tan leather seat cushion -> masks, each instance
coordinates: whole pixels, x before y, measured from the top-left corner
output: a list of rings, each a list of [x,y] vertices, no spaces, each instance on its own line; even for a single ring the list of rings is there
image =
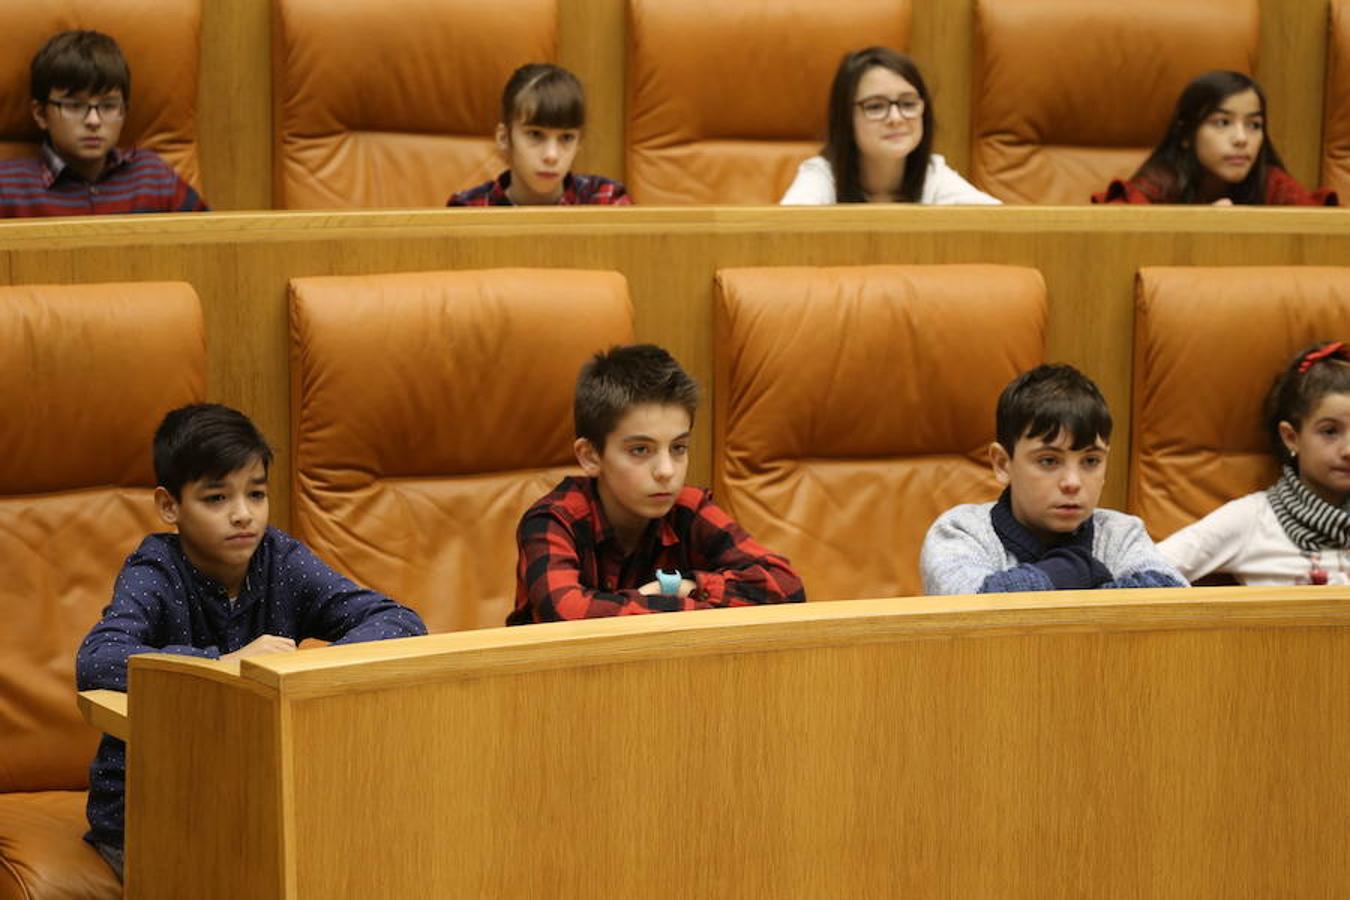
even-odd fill
[[[1132,428],[1128,497],[1128,510],[1144,519],[1154,539],[1161,539],[1230,500],[1269,486],[1278,473],[1262,424],[1262,404],[1275,377],[1299,349],[1320,340],[1350,338],[1350,268],[1288,267],[1159,267],[1142,269],[1137,277]]]
[[[149,490],[153,485],[150,442],[155,427],[168,409],[203,398],[205,383],[205,344],[201,314],[195,292],[184,283],[0,287],[0,384],[25,386],[0,395],[0,520],[0,664],[0,792],[84,788],[98,735],[81,721],[75,705],[74,656],[78,645],[111,597],[114,579],[125,557],[148,530],[164,528],[154,514]]]
[[[84,788],[98,735],[81,721],[75,705],[74,657],[77,647],[111,597],[113,581],[127,552],[156,524],[149,488],[154,484],[149,440],[165,411],[203,398],[205,387],[205,337],[196,292],[183,283],[0,287],[0,384],[24,386],[0,395],[0,536],[0,620],[6,624],[0,631],[0,898],[119,898],[121,889],[105,863],[80,839],[86,829],[83,792],[63,789]]]
[[[762,544],[787,555],[804,577],[809,600],[838,599],[914,594],[922,590],[916,563],[923,538],[932,521],[952,504],[990,500],[999,494],[987,458],[998,394],[1016,374],[1043,361],[1046,320],[1045,286],[1037,270],[1010,266],[954,265],[733,269],[719,271],[715,327],[714,474],[718,497]]]
[[[1256,0],[1134,0],[1128,3],[1088,2],[1081,0],[976,0],[976,60],[972,88],[972,178],[979,187],[1011,203],[1085,204],[1113,178],[1130,176],[1163,136],[1180,91],[1193,77],[1214,68],[1255,71],[1259,12]]]
[[[708,3],[701,0],[629,0],[627,99],[627,185],[637,202],[648,204],[777,204],[801,161],[818,153],[824,138],[829,86],[844,53],[877,43],[904,51],[910,32],[910,0],[852,0],[844,4],[818,0],[779,0],[773,3]]]
[[[122,137],[123,146],[136,144],[156,151],[185,179],[201,190],[197,141],[197,116],[201,0],[81,0],[56,4],[48,0],[5,0],[0,15],[0,158],[34,154],[43,136],[30,114],[30,61],[49,37],[61,31],[77,28],[99,30],[116,39],[131,67],[132,103]]]
[[[274,12],[273,80],[276,132],[274,199],[277,208],[441,207],[453,193],[494,177],[504,166],[492,141],[503,88],[513,69],[527,62],[547,62],[556,58],[557,0],[514,0],[509,5],[468,0],[387,0],[357,3],[322,0],[277,0]]]
[[[322,557],[357,580],[416,608],[433,632],[502,625],[514,602],[515,530],[525,509],[574,468],[572,398],[579,366],[596,351],[632,340],[632,310],[624,277],[605,271],[509,269],[301,279],[291,281],[292,363],[295,464],[293,529]]]
[[[1338,192],[1342,198],[1350,197],[1350,0],[1331,0],[1330,8],[1326,94],[1326,113],[1324,127],[1321,181],[1324,186]]]
[[[82,837],[86,830],[85,807],[86,793],[78,791],[49,791],[34,793],[0,793],[0,900],[111,900],[122,897],[122,888],[108,865]]]

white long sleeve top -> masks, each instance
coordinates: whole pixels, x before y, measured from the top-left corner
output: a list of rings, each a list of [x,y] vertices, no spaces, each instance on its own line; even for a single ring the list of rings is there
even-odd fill
[[[1300,550],[1288,537],[1279,522],[1264,490],[1229,502],[1158,544],[1161,554],[1190,581],[1215,572],[1229,574],[1242,584],[1255,585],[1308,584],[1315,565],[1327,574],[1327,584],[1350,584],[1350,549],[1327,548],[1314,555]]]
[[[941,205],[999,205],[1001,201],[977,189],[946,164],[944,158],[938,154],[931,154],[920,200],[920,204]],[[828,161],[822,156],[814,156],[800,164],[796,177],[780,201],[781,205],[829,205],[837,202],[834,177]]]

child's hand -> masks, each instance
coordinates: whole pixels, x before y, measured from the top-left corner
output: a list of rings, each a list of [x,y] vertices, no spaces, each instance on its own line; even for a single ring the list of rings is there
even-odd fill
[[[1223,197],[1225,198],[1220,198],[1212,203],[1212,205],[1217,206],[1230,207],[1234,205],[1231,198]]]
[[[249,657],[263,655],[277,652],[292,651],[296,649],[295,641],[289,638],[270,634],[263,634],[238,650],[220,657],[220,661],[235,661]]]
[[[696,582],[689,579],[682,579],[676,596],[682,599],[687,598],[697,587]],[[648,596],[661,595],[661,589],[658,581],[654,580],[643,585],[638,589],[639,593]]]

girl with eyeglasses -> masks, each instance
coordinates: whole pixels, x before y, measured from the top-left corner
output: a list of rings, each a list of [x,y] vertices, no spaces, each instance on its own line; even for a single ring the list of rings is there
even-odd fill
[[[998,200],[978,190],[948,166],[941,155],[931,153],[935,124],[928,90],[915,63],[907,56],[883,47],[871,47],[846,54],[837,69],[831,89],[826,142],[821,154],[803,162],[781,202],[785,205],[817,205],[866,202],[901,202],[931,204],[999,204]]]
[[[1091,199],[1096,203],[1251,205],[1339,205],[1335,192],[1305,189],[1286,171],[1267,131],[1266,98],[1257,81],[1236,71],[1214,70],[1193,79],[1181,94],[1164,137],[1136,173],[1125,181],[1117,180]]]

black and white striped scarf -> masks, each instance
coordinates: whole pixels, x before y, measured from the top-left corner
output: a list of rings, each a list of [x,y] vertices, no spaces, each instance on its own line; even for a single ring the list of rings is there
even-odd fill
[[[1292,467],[1285,466],[1280,478],[1267,492],[1268,499],[1285,533],[1296,546],[1303,550],[1314,551],[1327,547],[1350,548],[1350,510],[1333,506],[1317,496],[1302,483]]]

